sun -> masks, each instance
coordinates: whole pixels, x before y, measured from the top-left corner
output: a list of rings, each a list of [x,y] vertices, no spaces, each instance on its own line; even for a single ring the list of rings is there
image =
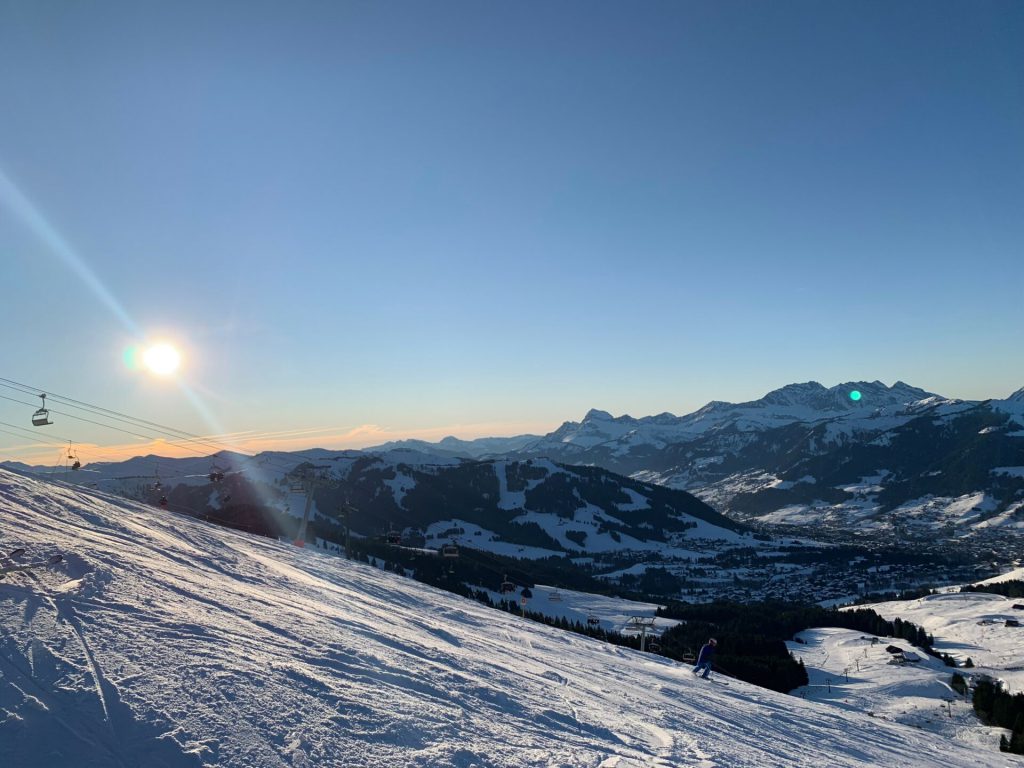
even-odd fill
[[[169,376],[179,368],[181,361],[181,355],[175,347],[167,343],[159,343],[147,348],[143,354],[143,363],[149,371],[159,376]]]

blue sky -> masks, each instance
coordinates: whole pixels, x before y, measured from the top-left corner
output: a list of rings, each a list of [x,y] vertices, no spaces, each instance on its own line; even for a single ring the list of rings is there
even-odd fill
[[[274,3],[0,2],[0,252],[4,346],[0,376],[195,432],[324,430],[302,439],[331,447],[371,444],[391,437],[500,434],[551,429],[593,407],[634,415],[691,411],[712,399],[747,400],[792,381],[902,380],[949,396],[1003,397],[1024,384],[1024,5],[1017,2]],[[186,355],[178,384],[124,368],[124,347],[169,337]],[[66,420],[59,435],[110,446],[127,436]],[[27,422],[26,407],[0,399],[0,422]],[[0,432],[0,454],[21,455],[29,441]]]

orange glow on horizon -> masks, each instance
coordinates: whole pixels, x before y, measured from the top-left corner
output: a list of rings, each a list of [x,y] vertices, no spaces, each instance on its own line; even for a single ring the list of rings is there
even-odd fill
[[[320,448],[327,450],[356,450],[394,441],[413,439],[436,442],[450,434],[467,441],[480,437],[507,436],[527,433],[544,434],[552,430],[552,425],[494,422],[468,425],[456,425],[408,430],[398,430],[374,424],[367,424],[348,429],[330,428],[306,428],[272,431],[251,431],[204,437],[194,443],[169,441],[161,439],[111,445],[100,445],[88,442],[74,443],[74,449],[85,467],[94,462],[120,462],[137,456],[156,455],[168,458],[207,456],[222,450],[253,454],[269,451],[292,452]],[[31,464],[53,465],[55,457],[62,449],[55,445],[27,442],[6,449],[4,458]]]

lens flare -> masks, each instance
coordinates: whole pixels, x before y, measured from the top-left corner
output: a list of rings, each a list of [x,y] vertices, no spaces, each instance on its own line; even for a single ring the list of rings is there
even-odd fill
[[[860,400],[862,396],[861,392],[857,390],[852,390],[849,394],[850,399],[855,402]]]
[[[135,371],[142,369],[142,363],[141,358],[142,354],[139,345],[132,344],[124,349],[122,355],[122,359],[125,366],[128,370]]]
[[[159,343],[148,348],[143,354],[143,362],[147,369],[158,376],[166,376],[175,372],[180,365],[181,357],[178,351],[168,343]]]

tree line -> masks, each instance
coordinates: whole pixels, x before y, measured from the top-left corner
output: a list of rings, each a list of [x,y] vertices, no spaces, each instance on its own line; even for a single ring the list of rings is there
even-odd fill
[[[991,680],[980,680],[975,685],[973,696],[973,706],[980,719],[987,724],[1011,730],[1009,738],[1005,735],[1000,736],[1000,751],[1024,755],[1024,693],[1010,694]]]

